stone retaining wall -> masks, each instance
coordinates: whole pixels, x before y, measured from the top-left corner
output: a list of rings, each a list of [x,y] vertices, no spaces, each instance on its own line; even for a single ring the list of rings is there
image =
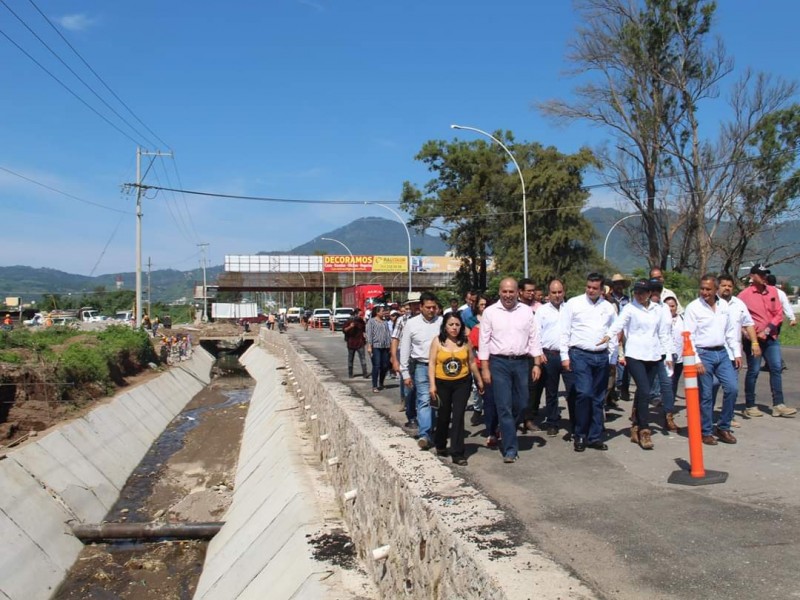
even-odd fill
[[[192,359],[172,368],[161,376],[122,395],[17,450],[10,451],[0,466],[0,599],[35,600],[50,597],[74,562],[84,545],[71,534],[70,524],[100,522],[117,499],[122,488],[151,445],[168,424],[199,391],[209,383],[213,356],[198,348]]]
[[[261,329],[260,343],[285,362],[313,441],[342,506],[343,513],[360,557],[385,598],[500,599],[534,598],[541,599],[595,598],[593,592],[566,570],[530,544],[513,538],[514,527],[501,509],[428,452],[420,452],[414,440],[383,417],[363,399],[339,381],[312,356],[293,345],[289,336]]]

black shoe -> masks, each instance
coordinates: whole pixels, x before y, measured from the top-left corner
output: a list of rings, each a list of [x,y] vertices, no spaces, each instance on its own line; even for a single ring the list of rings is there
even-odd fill
[[[595,441],[597,442],[592,442],[587,444],[587,447],[590,448],[597,450],[604,451],[608,450],[608,446],[604,443],[601,441]]]
[[[453,463],[459,466],[467,466],[468,464],[467,460],[465,457],[461,456],[454,456],[453,459]]]
[[[548,426],[546,430],[546,432],[547,436],[552,437],[553,437],[557,436],[559,432],[559,428],[556,426]]]
[[[581,438],[574,438],[574,451],[577,452],[581,452],[585,451],[586,447],[586,444],[585,439]]]
[[[470,424],[473,426],[478,426],[482,424],[483,422],[483,417],[482,413],[478,411],[474,411],[471,416],[470,419]]]
[[[404,427],[409,428],[416,428],[418,427],[418,423],[416,419],[411,419],[404,424]]]
[[[447,448],[437,448],[436,451],[437,456],[444,457],[448,456],[449,452]]]

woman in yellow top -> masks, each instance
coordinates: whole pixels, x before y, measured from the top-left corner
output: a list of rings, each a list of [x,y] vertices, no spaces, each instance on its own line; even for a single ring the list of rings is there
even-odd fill
[[[483,383],[475,362],[471,345],[466,335],[466,329],[459,312],[447,314],[442,322],[439,335],[431,343],[428,367],[430,386],[430,394],[432,401],[438,394],[438,409],[434,441],[438,456],[447,456],[447,447],[448,429],[450,433],[450,452],[453,462],[458,465],[466,465],[467,461],[464,455],[464,418],[466,406],[471,392],[473,376],[479,392],[483,394]]]

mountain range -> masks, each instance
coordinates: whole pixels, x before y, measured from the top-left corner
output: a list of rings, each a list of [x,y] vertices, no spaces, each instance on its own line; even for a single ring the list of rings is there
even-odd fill
[[[53,269],[22,266],[0,267],[0,298],[19,295],[24,302],[51,294],[63,295],[89,293],[100,288],[111,291],[117,288],[132,290],[135,286],[135,273],[131,272],[91,277],[67,273]],[[287,254],[312,255],[318,252],[329,254],[347,254],[339,243],[319,239],[325,237],[341,241],[354,254],[406,255],[408,251],[408,239],[405,228],[397,221],[376,217],[364,217],[292,248]],[[635,249],[631,236],[642,236],[636,224],[639,219],[632,218],[616,226],[608,238],[607,258],[621,273],[629,273],[636,268],[647,268],[647,262]],[[187,271],[166,269],[152,271],[149,276],[152,301],[172,302],[193,297],[193,286],[203,279],[198,269]],[[613,224],[628,214],[611,208],[590,208],[583,215],[593,224],[596,234],[595,245],[601,255],[605,238]],[[411,232],[411,254],[430,255],[444,255],[448,247],[438,236]],[[800,221],[790,221],[775,234],[765,234],[760,243],[788,244],[800,239]],[[800,264],[785,264],[775,267],[776,274],[789,277],[792,282],[800,281]],[[213,282],[224,267],[220,265],[207,267],[207,281]],[[252,254],[283,254],[287,251],[254,250]],[[147,291],[147,274],[143,274],[143,285]]]

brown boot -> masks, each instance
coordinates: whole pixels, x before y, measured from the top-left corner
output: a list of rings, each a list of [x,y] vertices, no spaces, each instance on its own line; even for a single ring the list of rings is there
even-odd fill
[[[671,432],[678,432],[679,428],[674,421],[674,417],[673,413],[667,412],[665,415],[665,419],[666,429]]]
[[[648,429],[641,429],[639,432],[639,444],[641,448],[646,450],[653,449],[654,445],[651,436],[651,431]]]
[[[636,425],[632,425],[630,429],[630,441],[633,443],[638,444],[639,442],[639,427]]]

